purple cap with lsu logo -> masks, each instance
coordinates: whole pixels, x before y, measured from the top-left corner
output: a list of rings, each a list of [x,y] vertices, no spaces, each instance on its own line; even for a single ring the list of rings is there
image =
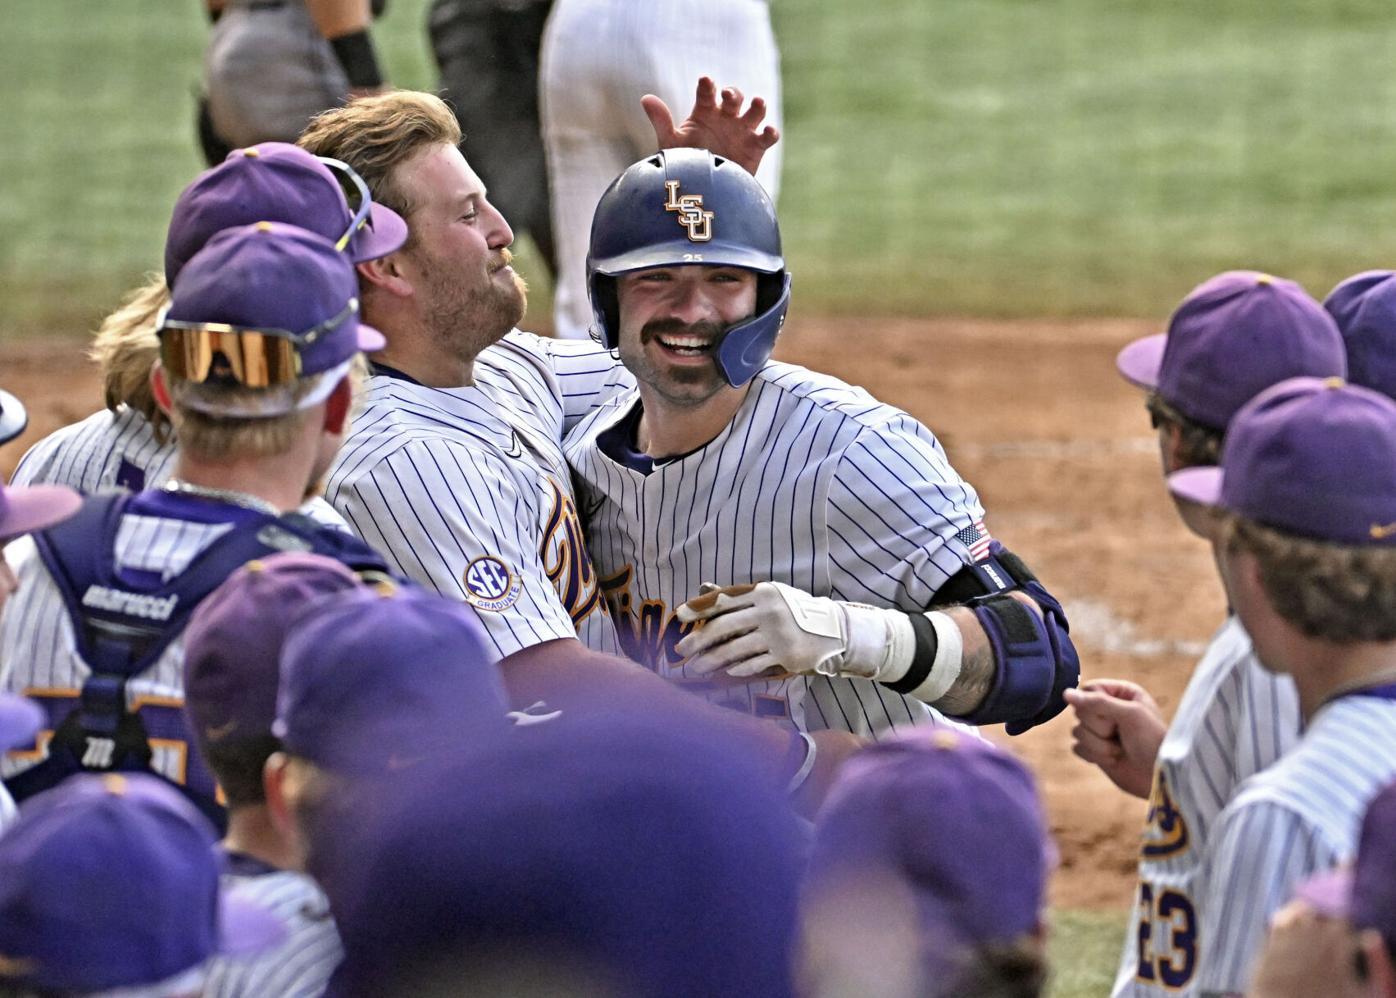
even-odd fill
[[[1215,276],[1192,290],[1171,317],[1167,331],[1128,344],[1117,356],[1117,367],[1129,382],[1152,391],[1188,418],[1217,430],[1224,430],[1238,410],[1259,391],[1288,378],[1346,376],[1347,362],[1341,337],[1331,317],[1297,283],[1254,271],[1231,271]]]
[[[354,264],[376,259],[400,249],[409,234],[405,221],[388,207],[372,202],[366,185],[350,167],[337,161],[319,158],[289,143],[269,142],[231,152],[224,162],[201,174],[181,193],[174,207],[165,244],[165,281],[172,286],[186,263],[219,231],[263,221],[288,223],[313,231],[337,245],[347,237],[344,250]]]
[[[288,751],[333,772],[354,776],[384,775],[414,766],[446,751],[502,737],[511,725],[496,653],[473,610],[459,602],[418,590],[386,586],[335,593],[309,604],[293,621],[281,657],[281,675],[274,732]]]
[[[1256,522],[1304,537],[1346,546],[1396,546],[1396,402],[1372,390],[1347,384],[1340,379],[1295,378],[1275,385],[1252,400],[1235,417],[1223,445],[1220,467],[1187,468],[1167,476],[1170,491],[1181,499],[1229,510]]]
[[[1348,379],[1351,383],[1371,388],[1390,397],[1396,397],[1396,271],[1378,270],[1358,274],[1338,284],[1324,301],[1324,307],[1334,319],[1344,339],[1348,361]]]
[[[880,742],[846,762],[817,820],[809,871],[811,888],[837,890],[850,872],[856,878],[868,873],[889,877],[909,888],[930,959],[952,959],[955,947],[1014,941],[1039,929],[1047,877],[1056,857],[1031,773],[1015,758],[978,737],[944,728]]]
[[[184,632],[185,709],[202,744],[270,735],[275,721],[281,650],[291,632],[291,621],[315,599],[360,587],[360,578],[341,561],[312,552],[283,552],[250,562],[236,571],[196,608]]]
[[[256,952],[281,942],[286,934],[280,921],[268,911],[220,892],[215,828],[175,789],[160,779],[139,774],[80,774],[23,803],[16,821],[0,837],[0,983],[20,988],[82,993],[157,984],[197,971],[208,957]]]

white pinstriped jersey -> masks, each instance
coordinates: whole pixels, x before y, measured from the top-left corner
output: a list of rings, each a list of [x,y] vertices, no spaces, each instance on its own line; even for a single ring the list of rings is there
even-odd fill
[[[688,630],[673,614],[705,581],[725,586],[773,579],[817,595],[909,610],[926,608],[940,587],[972,560],[958,534],[984,518],[976,492],[955,472],[934,434],[912,417],[836,379],[787,364],[769,363],[758,373],[735,419],[710,443],[686,456],[656,463],[647,474],[617,454],[615,440],[632,442],[639,395],[633,391],[609,402],[569,435],[566,450],[576,476],[591,549],[622,645],[630,657],[708,699],[809,730],[836,729],[867,733],[944,719],[927,705],[868,681],[816,677],[722,685],[691,675],[672,647]]]
[[[326,496],[368,543],[384,553],[400,572],[445,595],[466,600],[475,606],[501,657],[548,640],[577,637],[595,651],[616,652],[615,638],[583,540],[561,442],[564,431],[606,398],[634,382],[610,353],[592,343],[565,343],[514,331],[476,357],[473,386],[443,389],[425,387],[397,373],[376,373],[368,382],[364,405],[327,481]]]
[[[343,949],[325,896],[313,879],[300,873],[279,869],[255,874],[226,873],[221,880],[225,892],[258,905],[280,919],[288,931],[285,941],[271,950],[240,958],[216,957],[211,962],[202,998],[315,998],[323,993],[331,975],[343,957]]]
[[[161,485],[172,474],[177,450],[172,439],[162,443],[156,437],[152,425],[137,410],[121,405],[116,412],[104,409],[80,421],[59,429],[33,445],[20,460],[11,481],[14,485],[63,484],[87,494],[120,490],[133,491]]]
[[[172,437],[164,442],[158,440],[151,424],[139,412],[122,404],[116,412],[103,409],[82,420],[59,429],[34,444],[21,459],[11,479],[10,485],[65,485],[85,494],[160,488],[173,474],[178,451]],[[348,530],[347,524],[321,497],[313,497],[299,510],[317,523]]]
[[[12,823],[17,814],[17,808],[12,798],[2,785],[0,788],[0,834],[2,834],[5,828]]]
[[[1323,706],[1311,720],[1298,746],[1272,767],[1245,782],[1220,816],[1204,874],[1207,880],[1199,940],[1199,995],[1244,994],[1265,938],[1269,920],[1290,899],[1301,880],[1354,858],[1362,820],[1373,796],[1396,777],[1396,699],[1351,694]]]
[[[1143,836],[1134,911],[1112,995],[1133,997],[1196,994],[1200,922],[1206,883],[1203,872],[1219,814],[1243,781],[1270,766],[1299,741],[1300,716],[1297,694],[1291,678],[1266,671],[1254,657],[1249,636],[1234,615],[1217,631],[1190,679],[1159,752],[1147,821]]]
[[[0,776],[7,779],[46,758],[55,715],[73,705],[91,670],[79,653],[73,622],[60,593],[30,536],[7,544],[5,554],[20,584],[0,614],[0,690],[30,696],[50,713],[50,723],[30,748],[11,751],[0,760]],[[139,712],[152,745],[152,768],[181,785],[196,772],[211,796],[212,783],[192,747],[184,740],[182,638],[176,638],[165,648],[154,664],[132,677],[126,687],[128,709]],[[167,515],[149,515],[128,511],[117,529],[113,557],[119,572],[158,574],[165,581],[183,571],[206,548],[231,528],[231,516],[227,522],[204,522]],[[170,508],[184,503],[198,519],[214,519],[224,507],[198,500],[172,496],[165,501]]]

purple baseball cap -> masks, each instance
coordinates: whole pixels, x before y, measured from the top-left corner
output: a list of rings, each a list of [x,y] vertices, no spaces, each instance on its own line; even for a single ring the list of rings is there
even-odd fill
[[[1371,388],[1390,397],[1396,397],[1396,273],[1387,269],[1365,272],[1346,279],[1334,288],[1323,304],[1335,321],[1345,341],[1348,363],[1348,378],[1351,383]]]
[[[195,968],[214,954],[236,955],[259,951],[284,940],[284,927],[269,911],[220,893],[220,867],[214,849],[216,834],[212,826],[172,785],[140,773],[72,776],[57,787],[24,802],[14,823],[0,837],[0,981],[20,987],[86,992],[154,984]]]
[[[1020,761],[982,739],[944,728],[885,741],[863,751],[845,764],[818,817],[808,876],[815,891],[860,870],[889,873],[911,888],[931,958],[949,958],[958,947],[1012,942],[1039,929],[1047,876],[1056,859],[1033,778]]]
[[[32,743],[34,736],[44,725],[45,715],[39,705],[22,696],[0,693],[0,753],[19,746]]]
[[[294,618],[280,658],[281,676],[274,733],[287,751],[331,771],[353,776],[382,775],[407,769],[440,754],[502,736],[512,727],[496,654],[473,610],[463,603],[419,590],[384,587],[339,592],[316,601]]]
[[[238,569],[194,610],[184,632],[185,709],[202,745],[271,734],[276,715],[280,652],[291,631],[291,621],[317,598],[359,587],[359,577],[339,560],[313,553],[285,552],[255,560]]]
[[[704,998],[720,994],[788,998],[802,832],[781,790],[750,756],[702,720],[647,717],[635,704],[591,713],[566,712],[555,722],[526,729],[529,736],[503,740],[471,758],[416,772],[388,787],[370,819],[347,829],[346,881],[333,901],[347,956],[331,993],[358,996],[422,993],[424,983],[413,973],[450,966],[456,980],[483,969],[499,994],[508,991],[511,971],[536,982],[540,968],[571,993],[623,994],[635,998]]]
[[[311,230],[337,245],[348,235],[344,249],[352,263],[374,260],[400,249],[409,234],[405,221],[394,211],[372,201],[365,183],[346,163],[317,157],[288,143],[269,142],[231,152],[224,162],[199,175],[177,198],[166,238],[165,255],[165,281],[172,286],[186,263],[219,231],[266,221],[287,223]]]
[[[1354,865],[1316,875],[1301,884],[1297,892],[1298,897],[1328,916],[1345,918],[1357,929],[1377,929],[1390,947],[1396,948],[1396,783],[1392,783],[1379,792],[1370,804],[1363,820]]]
[[[173,285],[170,304],[163,321],[190,324],[218,323],[249,329],[276,329],[296,334],[301,377],[322,372],[347,363],[358,352],[380,350],[386,342],[381,333],[358,320],[358,282],[352,265],[329,241],[312,232],[284,223],[261,222],[220,232],[188,262]],[[318,330],[313,341],[305,343],[303,333]],[[168,326],[161,326],[162,347],[166,346]],[[168,350],[161,357],[170,365]]]
[[[1168,475],[1168,489],[1180,499],[1230,510],[1249,519],[1300,536],[1347,546],[1396,546],[1396,402],[1370,389],[1346,384],[1342,379],[1294,378],[1269,388],[1246,405],[1237,415],[1225,438],[1219,467],[1188,468]]]
[[[1127,345],[1117,356],[1117,369],[1134,385],[1156,391],[1163,400],[1194,421],[1222,431],[1242,406],[1263,389],[1294,376],[1346,377],[1347,365],[1342,339],[1330,315],[1296,283],[1254,271],[1229,271],[1211,278],[1191,291],[1171,317],[1167,332],[1146,337]]]

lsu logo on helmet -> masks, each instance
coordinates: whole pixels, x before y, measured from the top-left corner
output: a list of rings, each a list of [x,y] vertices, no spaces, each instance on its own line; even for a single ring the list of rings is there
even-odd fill
[[[705,242],[712,240],[712,228],[713,212],[703,210],[703,196],[699,194],[679,195],[680,182],[676,180],[665,181],[666,197],[664,210],[676,212],[678,223],[687,230],[689,240],[693,242]]]

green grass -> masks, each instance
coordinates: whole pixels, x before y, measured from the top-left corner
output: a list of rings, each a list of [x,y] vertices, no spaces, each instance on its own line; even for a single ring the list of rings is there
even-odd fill
[[[783,56],[787,139],[781,211],[802,307],[848,312],[1013,315],[1162,315],[1197,280],[1227,266],[1257,266],[1296,276],[1319,295],[1347,272],[1396,260],[1396,231],[1386,224],[1396,190],[1396,72],[1396,18],[1377,0],[938,0],[878,0],[783,0],[772,5]],[[194,0],[7,0],[0,55],[7,82],[0,112],[0,334],[86,326],[146,269],[157,265],[169,204],[199,166],[192,133],[192,98],[207,30]],[[394,0],[377,32],[394,83],[433,86],[422,25],[426,0]]]
[[[1049,943],[1049,957],[1053,971],[1048,993],[1051,998],[1098,998],[1109,993],[1119,959],[1126,920],[1125,913],[1059,910],[1052,913]]]

